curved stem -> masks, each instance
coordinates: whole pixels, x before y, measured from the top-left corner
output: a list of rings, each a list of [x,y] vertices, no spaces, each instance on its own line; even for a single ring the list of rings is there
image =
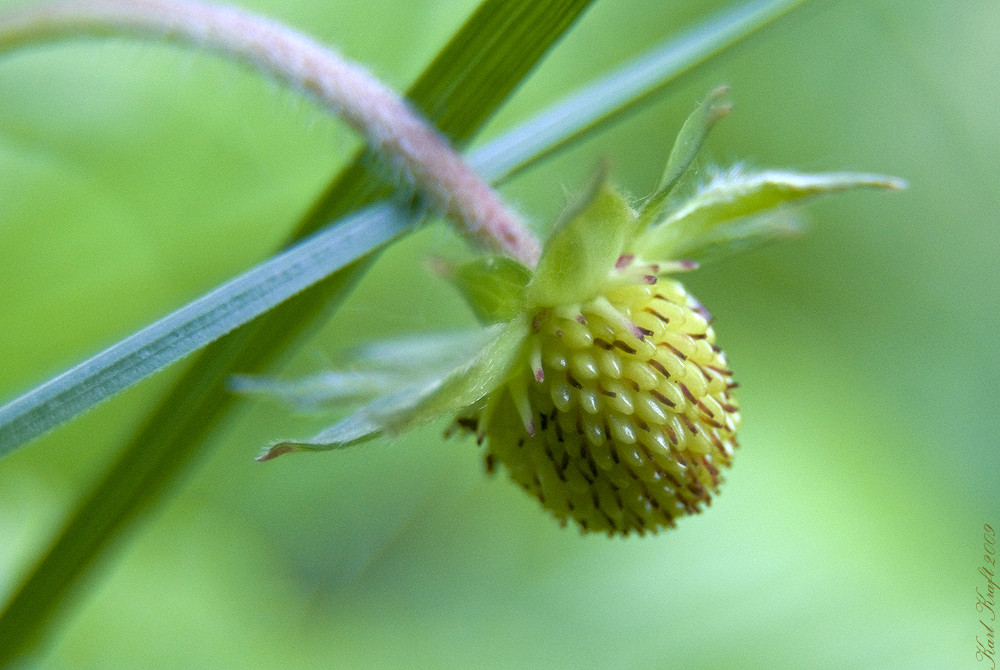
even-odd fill
[[[0,53],[31,44],[80,36],[132,35],[159,38],[191,45],[234,58],[304,91],[360,132],[389,163],[395,173],[408,177],[456,224],[463,233],[532,267],[539,254],[538,243],[492,188],[451,148],[447,141],[410,108],[402,98],[360,66],[343,58],[336,52],[287,27],[238,9],[186,0],[73,0],[26,8],[0,19]]]

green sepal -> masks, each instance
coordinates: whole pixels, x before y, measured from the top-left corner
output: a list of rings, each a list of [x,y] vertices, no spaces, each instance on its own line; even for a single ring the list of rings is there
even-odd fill
[[[700,265],[766,245],[771,242],[798,236],[804,233],[806,228],[803,215],[792,207],[781,207],[757,214],[727,221],[724,226],[720,226],[708,231],[689,246],[678,245],[677,256],[692,261]]]
[[[752,173],[733,169],[714,178],[658,224],[646,231],[637,242],[636,249],[643,257],[668,260],[684,259],[702,261],[709,257],[717,257],[796,232],[798,228],[789,217],[762,216],[776,208],[808,197],[862,187],[898,190],[906,187],[904,182],[896,178],[876,174],[847,173],[806,174],[776,170]]]
[[[338,358],[344,363],[340,368],[289,380],[263,375],[233,375],[226,383],[231,392],[281,401],[298,411],[311,413],[358,405],[385,394],[387,389],[399,389],[420,386],[428,380],[440,377],[452,371],[457,361],[468,360],[477,354],[496,334],[482,329],[474,331],[448,332],[405,337],[370,343],[345,350]]]
[[[531,279],[531,271],[520,263],[505,256],[497,255],[487,255],[456,265],[446,265],[442,267],[443,273],[463,295],[479,320],[485,324],[489,324],[509,321],[522,312],[525,304],[527,287]]]
[[[724,86],[711,91],[705,99],[688,117],[677,136],[664,170],[656,189],[641,209],[639,229],[644,229],[658,218],[669,196],[692,164],[711,130],[718,121],[728,115],[733,105],[724,99],[728,94],[729,88]]]
[[[397,388],[361,407],[341,421],[306,440],[286,440],[273,445],[257,459],[265,461],[290,452],[334,450],[360,444],[384,434],[396,435],[428,421],[454,413],[476,402],[505,381],[522,348],[525,337],[529,331],[526,319],[520,318],[502,326],[498,324],[486,330],[492,339],[476,355],[462,362],[443,375],[424,379],[401,388]]]
[[[590,299],[598,294],[609,272],[614,266],[635,229],[636,216],[625,198],[609,185],[602,174],[580,203],[567,209],[559,220],[544,247],[533,279],[528,288],[527,301],[529,307],[550,306],[580,302]]]

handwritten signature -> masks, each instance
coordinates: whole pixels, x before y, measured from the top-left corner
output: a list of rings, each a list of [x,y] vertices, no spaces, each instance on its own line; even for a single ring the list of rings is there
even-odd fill
[[[983,562],[977,571],[985,580],[985,584],[976,587],[977,598],[976,609],[980,614],[979,622],[983,628],[976,637],[977,648],[976,653],[976,660],[982,662],[988,662],[990,670],[996,670],[996,646],[995,639],[996,617],[996,601],[997,585],[995,581],[997,557],[996,530],[989,524],[984,524],[983,530],[984,546]]]

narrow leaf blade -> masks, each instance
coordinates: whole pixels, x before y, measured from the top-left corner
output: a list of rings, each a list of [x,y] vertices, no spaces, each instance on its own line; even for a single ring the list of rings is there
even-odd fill
[[[358,259],[401,235],[412,226],[404,212],[388,204],[366,209],[308,240],[272,258],[1,407],[0,412],[0,457],[29,441],[118,393],[169,364],[199,349]]]
[[[679,35],[674,35],[659,45],[563,99],[469,156],[470,162],[485,176],[496,183],[506,180],[604,126],[610,120],[637,109],[640,105],[679,77],[764,28],[810,0],[762,0],[742,4],[721,12]]]

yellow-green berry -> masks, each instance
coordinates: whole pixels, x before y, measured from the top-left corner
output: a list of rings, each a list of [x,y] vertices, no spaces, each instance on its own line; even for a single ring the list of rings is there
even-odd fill
[[[675,518],[697,512],[719,489],[721,467],[731,465],[740,413],[731,393],[734,384],[723,353],[715,344],[715,336],[705,312],[678,281],[648,278],[656,283],[632,282],[614,287],[586,303],[539,309],[532,317],[531,334],[526,338],[522,358],[507,383],[492,394],[474,422],[487,447],[486,464],[491,472],[497,463],[563,523],[572,518],[584,530],[614,534],[643,533],[674,525]]]

